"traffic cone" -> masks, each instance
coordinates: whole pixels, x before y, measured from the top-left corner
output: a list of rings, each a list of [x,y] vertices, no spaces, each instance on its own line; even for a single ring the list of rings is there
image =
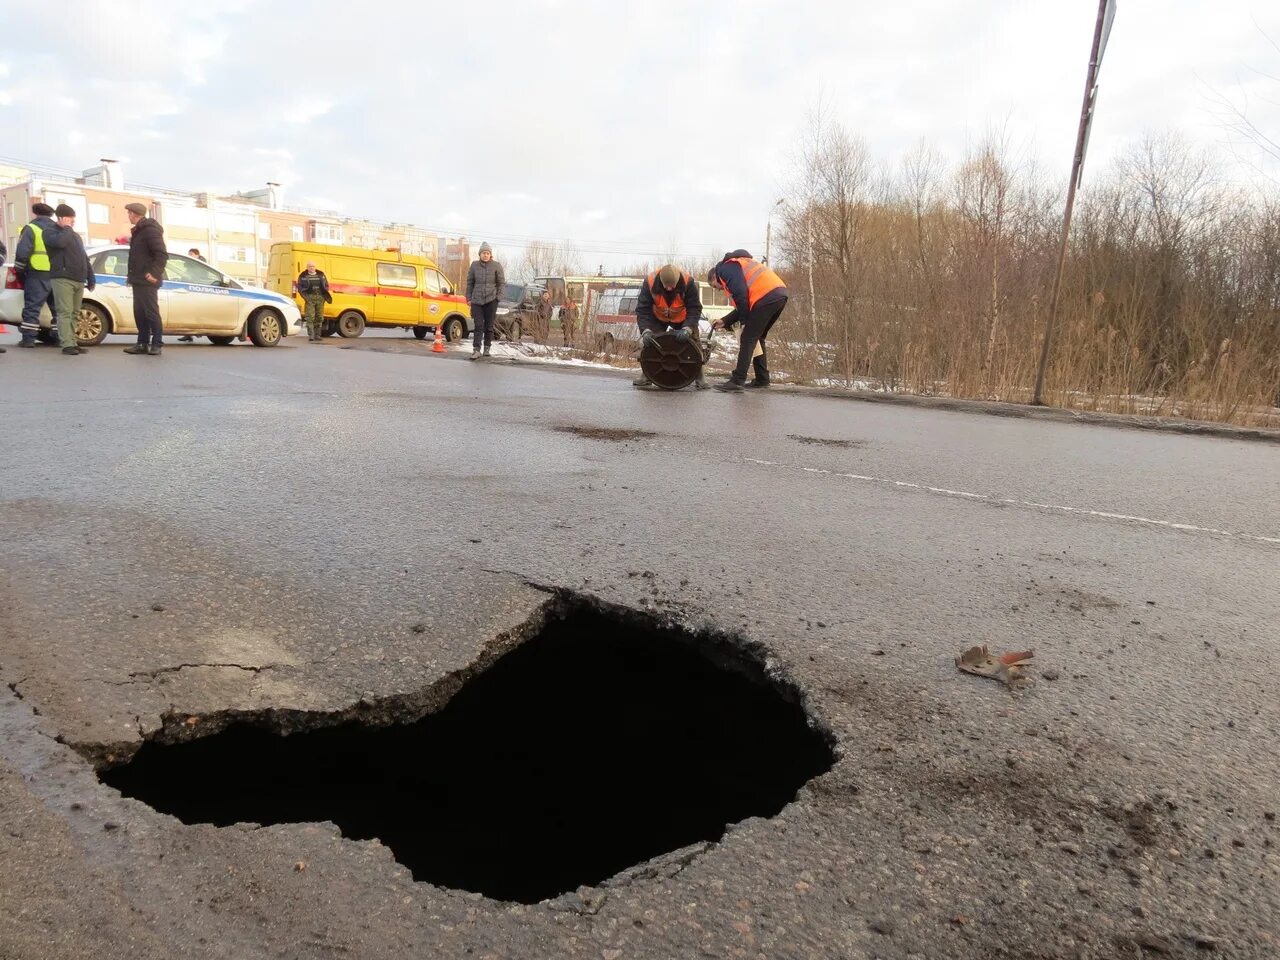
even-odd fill
[[[437,325],[435,329],[435,334],[432,349],[432,353],[445,353],[446,349],[441,326]]]

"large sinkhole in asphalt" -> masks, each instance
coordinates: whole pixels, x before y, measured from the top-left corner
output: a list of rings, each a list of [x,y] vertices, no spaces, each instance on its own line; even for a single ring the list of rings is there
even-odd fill
[[[418,880],[528,904],[604,880],[631,866],[699,841],[716,841],[734,821],[778,814],[806,781],[829,769],[834,759],[827,739],[808,723],[795,691],[768,677],[760,660],[725,638],[695,637],[649,623],[638,614],[612,615],[581,605],[568,605],[541,630],[464,684],[442,710],[410,724],[377,727],[351,721],[283,736],[243,719],[204,739],[167,744],[147,742],[128,763],[102,771],[101,780],[189,824],[335,822],[348,839],[379,839]]]

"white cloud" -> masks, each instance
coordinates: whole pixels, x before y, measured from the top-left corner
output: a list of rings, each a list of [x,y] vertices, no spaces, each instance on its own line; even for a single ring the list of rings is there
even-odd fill
[[[128,179],[183,188],[245,189],[281,179],[291,201],[482,236],[613,239],[635,250],[703,251],[761,244],[768,211],[789,179],[806,113],[822,96],[830,114],[865,139],[877,160],[890,165],[922,138],[953,160],[994,125],[1003,125],[1014,144],[1043,158],[1043,169],[1065,180],[1094,18],[1090,5],[994,0],[980,7],[951,0],[740,2],[605,4],[576,0],[488,0],[482,27],[471,7],[385,2],[374,17],[351,17],[349,3],[321,0],[306,5],[310,21],[341,32],[342,55],[311,66],[297,37],[297,7],[263,0],[206,0],[174,16],[168,0],[119,0],[108,15],[88,0],[69,0],[60,7],[0,10],[0,36],[58,34],[58,49],[9,47],[0,66],[0,119],[9,155],[79,170],[101,155],[129,155]],[[1280,57],[1254,22],[1280,41],[1280,13],[1254,0],[1122,0],[1104,69],[1089,164],[1094,171],[1144,130],[1180,126],[1193,140],[1215,145],[1226,138],[1216,92],[1249,103],[1256,123],[1280,132],[1280,92],[1250,70],[1280,73]]]

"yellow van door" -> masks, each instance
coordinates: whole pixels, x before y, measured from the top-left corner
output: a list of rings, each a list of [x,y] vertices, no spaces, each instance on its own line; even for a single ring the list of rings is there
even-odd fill
[[[387,262],[377,262],[376,267],[377,286],[376,305],[376,323],[413,325],[420,322],[423,303],[419,288],[419,270],[411,264]]]

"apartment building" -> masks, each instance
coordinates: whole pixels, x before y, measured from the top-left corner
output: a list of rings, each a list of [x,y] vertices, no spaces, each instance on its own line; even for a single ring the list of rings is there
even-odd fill
[[[461,255],[461,247],[412,224],[383,222],[343,216],[334,212],[285,207],[282,188],[278,183],[228,196],[125,184],[122,163],[107,158],[78,174],[20,166],[0,166],[0,235],[12,252],[20,230],[30,219],[31,203],[41,200],[52,205],[66,203],[78,211],[77,229],[89,247],[126,239],[131,229],[123,206],[131,202],[142,202],[164,227],[169,251],[183,253],[196,248],[211,264],[245,284],[259,286],[265,281],[271,244],[284,241],[307,242],[398,250],[439,261],[442,250],[455,258]]]

